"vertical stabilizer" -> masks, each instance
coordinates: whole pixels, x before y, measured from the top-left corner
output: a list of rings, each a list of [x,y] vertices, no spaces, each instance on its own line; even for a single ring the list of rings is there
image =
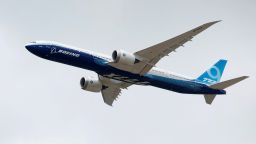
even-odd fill
[[[224,60],[222,59],[220,60],[216,63],[209,69],[206,71],[201,75],[197,78],[197,80],[205,84],[210,85],[214,84],[220,81],[221,77],[227,62],[227,60]]]

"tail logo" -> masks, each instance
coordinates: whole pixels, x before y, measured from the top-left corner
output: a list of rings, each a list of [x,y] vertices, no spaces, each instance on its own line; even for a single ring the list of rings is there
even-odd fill
[[[213,79],[219,80],[221,76],[221,74],[219,68],[215,66],[214,65],[211,69],[207,70],[207,72],[210,78],[211,77]]]
[[[202,81],[203,81],[203,83],[207,84],[207,85],[216,83],[220,81],[221,77],[225,67],[227,60],[222,60],[222,59],[220,60],[211,67],[211,68],[206,71],[201,75],[197,78],[197,80]]]

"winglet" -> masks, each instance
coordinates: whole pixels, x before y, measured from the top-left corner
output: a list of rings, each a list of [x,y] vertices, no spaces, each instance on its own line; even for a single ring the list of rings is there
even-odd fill
[[[223,20],[218,20],[216,21],[210,22],[214,24],[222,21]]]
[[[215,21],[207,23],[204,25],[209,25],[210,26],[217,23],[223,21],[221,20],[217,20],[219,21]]]

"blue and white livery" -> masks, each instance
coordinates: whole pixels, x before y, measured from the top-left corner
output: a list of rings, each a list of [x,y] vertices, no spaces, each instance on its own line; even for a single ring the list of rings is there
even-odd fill
[[[42,58],[61,63],[93,71],[97,73],[98,77],[85,77],[81,78],[80,83],[82,89],[93,92],[101,92],[105,103],[112,106],[114,100],[120,95],[122,89],[126,89],[133,84],[140,85],[149,85],[181,93],[190,94],[203,94],[207,103],[211,104],[216,95],[227,94],[224,89],[247,78],[249,76],[244,76],[222,82],[220,82],[221,77],[227,62],[226,60],[220,60],[196,79],[189,78],[160,69],[155,66],[158,61],[162,58],[169,55],[170,53],[175,51],[178,47],[183,46],[186,42],[191,41],[192,38],[219,21],[207,23],[196,28],[163,42],[134,53],[130,53],[122,50],[116,50],[112,52],[112,57],[86,50],[77,48],[54,42],[44,41],[37,41],[29,43],[25,46],[30,52]]]

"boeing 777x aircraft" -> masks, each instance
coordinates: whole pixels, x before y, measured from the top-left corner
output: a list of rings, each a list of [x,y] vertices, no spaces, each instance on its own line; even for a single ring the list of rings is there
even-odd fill
[[[32,53],[42,58],[70,65],[84,69],[95,71],[99,76],[94,78],[90,77],[85,77],[81,78],[80,83],[82,89],[93,92],[101,92],[105,103],[112,106],[114,100],[120,95],[122,89],[126,89],[133,84],[140,85],[149,85],[181,93],[190,94],[203,94],[207,104],[211,104],[216,95],[226,94],[226,88],[247,78],[249,76],[244,76],[221,82],[220,80],[227,61],[221,59],[209,69],[195,79],[191,79],[168,72],[155,67],[156,63],[162,58],[169,55],[170,52],[175,52],[175,50],[189,41],[195,36],[219,21],[207,23],[173,38],[134,53],[129,53],[123,50],[115,50],[112,54],[112,58],[108,56],[92,52],[87,50],[75,48],[54,42],[38,41],[28,43],[25,47]]]

